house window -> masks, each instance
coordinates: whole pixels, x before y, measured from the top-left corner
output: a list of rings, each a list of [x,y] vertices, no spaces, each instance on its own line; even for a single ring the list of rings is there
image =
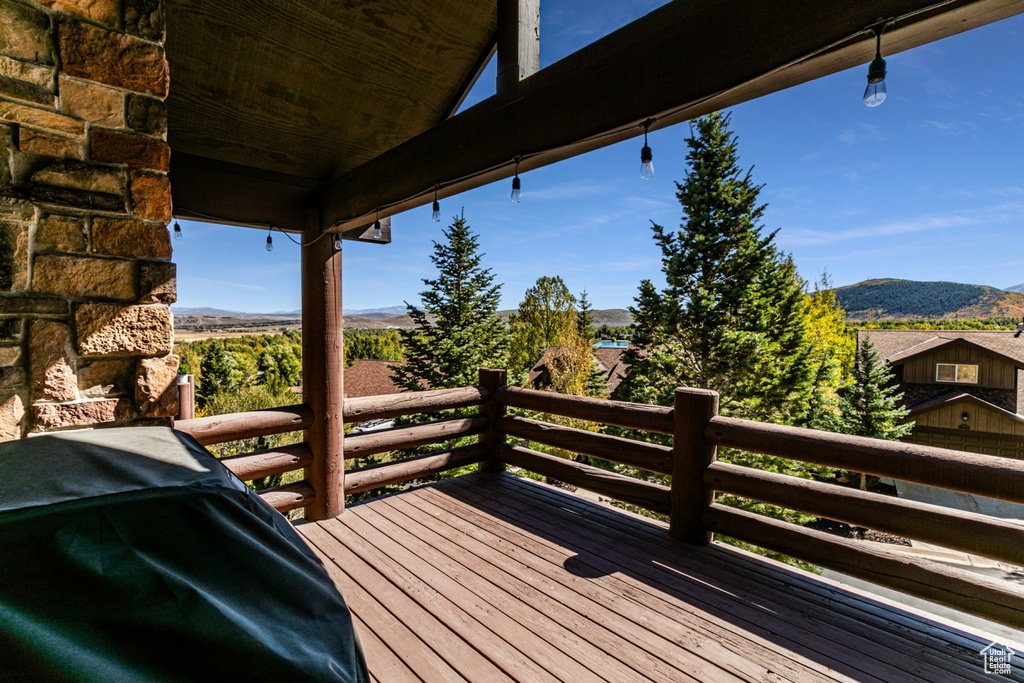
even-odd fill
[[[938,363],[936,366],[936,382],[978,384],[978,365],[974,364],[954,364]]]

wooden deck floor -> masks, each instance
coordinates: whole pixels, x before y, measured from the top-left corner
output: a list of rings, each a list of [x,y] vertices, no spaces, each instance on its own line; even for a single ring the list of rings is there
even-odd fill
[[[874,681],[1024,681],[1024,666],[1015,666],[1012,678],[985,675],[979,652],[989,641],[727,546],[694,547],[675,543],[659,525],[512,475],[474,474],[350,507],[339,519],[297,526],[324,561],[353,612],[372,676],[379,681],[648,681]]]

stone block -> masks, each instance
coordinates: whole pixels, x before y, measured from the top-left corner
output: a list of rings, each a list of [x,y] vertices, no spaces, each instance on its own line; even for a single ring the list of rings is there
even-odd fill
[[[176,301],[176,265],[172,263],[145,261],[140,263],[140,303],[161,303],[169,305]]]
[[[54,297],[29,295],[3,298],[0,304],[0,312],[7,314],[19,314],[65,316],[70,313],[70,306],[67,300]],[[5,340],[1,336],[0,341]]]
[[[0,222],[0,292],[12,292],[23,291],[27,285],[29,231],[27,225],[10,222]]]
[[[73,400],[77,398],[77,388],[76,361],[72,343],[72,336],[68,325],[59,322],[46,320],[36,320],[31,323],[29,335],[29,371],[33,392],[36,399],[46,399],[58,401]]]
[[[129,94],[126,109],[128,127],[140,133],[151,135],[165,139],[167,131],[167,117],[165,103],[159,99],[142,95]]]
[[[77,162],[65,161],[58,161],[32,174],[31,181],[34,183],[114,195],[120,195],[124,188],[124,175],[122,171],[101,166]]]
[[[117,0],[35,0],[41,4],[55,11],[84,17],[98,23],[112,27],[116,27],[118,16],[118,5]]]
[[[0,394],[0,441],[7,441],[21,438],[24,430],[25,402],[23,396],[18,393],[5,392]]]
[[[49,250],[70,253],[85,253],[87,249],[87,241],[85,223],[84,219],[70,216],[48,215],[39,220],[35,234],[35,249],[44,251]]]
[[[165,34],[165,19],[164,6],[162,0],[124,0],[125,29],[128,33],[142,37],[155,42],[163,42]]]
[[[124,213],[126,210],[124,198],[119,195],[48,186],[39,185],[30,188],[30,196],[33,201],[38,203],[56,205],[61,208],[78,208],[90,210]]]
[[[57,254],[39,254],[34,258],[33,277],[33,291],[82,298],[104,298],[131,301],[136,299],[135,278],[135,262],[116,259],[103,259],[84,256]]]
[[[46,109],[14,102],[0,100],[0,120],[7,121],[34,128],[77,137],[83,137],[85,133],[85,123],[79,119]]]
[[[12,0],[0,0],[0,53],[23,60],[45,64],[54,64],[53,43],[50,30],[50,19],[45,13]]]
[[[134,416],[130,400],[114,398],[87,399],[70,403],[40,404],[33,405],[36,429],[43,430],[72,427],[77,427],[131,420]]]
[[[35,212],[35,207],[31,202],[15,197],[0,196],[0,220],[25,222],[30,221],[34,218]],[[0,125],[0,143],[3,142],[2,130],[4,127]]]
[[[51,65],[43,65],[23,61],[0,55],[0,76],[34,85],[52,91],[55,83],[55,68]]]
[[[166,175],[132,170],[130,174],[130,193],[133,213],[140,218],[166,224],[172,219],[172,205],[170,181]]]
[[[93,220],[92,231],[92,253],[133,258],[151,258],[170,259],[172,252],[169,233],[166,227],[131,219],[118,219],[97,217]]]
[[[173,329],[170,308],[162,305],[143,305],[123,306],[107,304],[81,304],[76,311],[76,322],[78,337],[78,348],[83,356],[125,355],[148,356],[162,356],[170,353],[173,345]]]
[[[168,88],[168,67],[162,46],[150,43],[125,35],[93,26],[70,21],[62,21],[58,27],[59,46],[63,70],[68,75],[126,89],[134,92],[151,94],[161,98],[166,97]]]
[[[91,134],[90,146],[92,159],[99,162],[123,164],[136,168],[168,172],[170,157],[170,148],[166,142],[145,136],[104,129],[94,129]]]
[[[7,367],[12,366],[19,362],[21,355],[21,346],[5,346],[0,348],[0,367]]]
[[[20,132],[19,139],[19,149],[23,153],[77,160],[82,161],[84,157],[84,147],[78,139],[25,129]]]
[[[22,338],[23,319],[17,318],[4,318],[0,320],[0,341],[18,341]],[[10,299],[4,299],[2,303],[6,303]]]
[[[176,380],[180,357],[172,354],[165,357],[140,360],[135,393],[136,403],[141,417],[172,417],[178,414],[178,393]]]
[[[16,389],[20,390],[26,387],[27,384],[25,371],[23,366],[19,364],[14,366],[0,367],[0,389]]]
[[[60,110],[65,113],[82,118],[94,124],[113,127],[124,126],[124,106],[125,96],[123,92],[92,83],[78,81],[62,77],[59,83]]]
[[[79,389],[82,396],[89,397],[105,397],[117,395],[131,395],[133,391],[133,384],[136,377],[136,360],[99,360],[84,366],[79,366]]]
[[[0,75],[0,94],[8,98],[15,99],[52,108],[55,107],[56,98],[53,93],[44,88]]]

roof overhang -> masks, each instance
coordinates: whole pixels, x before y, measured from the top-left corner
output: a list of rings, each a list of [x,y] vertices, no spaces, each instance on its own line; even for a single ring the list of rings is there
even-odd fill
[[[941,408],[962,403],[967,403],[990,411],[1018,423],[1024,424],[1024,416],[1011,412],[968,393],[960,393],[950,392],[950,393],[925,401],[909,408],[907,418]]]
[[[984,354],[997,358],[1018,368],[1024,369],[1024,362],[963,338],[949,338],[936,337],[885,358],[893,366],[900,365],[908,361],[934,352],[938,350],[955,346],[964,346],[975,349]]]

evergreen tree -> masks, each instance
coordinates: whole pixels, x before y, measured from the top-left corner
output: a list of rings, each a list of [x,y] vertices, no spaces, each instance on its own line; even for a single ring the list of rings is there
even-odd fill
[[[774,232],[763,237],[760,222],[766,206],[757,203],[760,189],[738,166],[736,141],[728,128],[729,118],[718,113],[694,121],[695,134],[688,140],[688,170],[684,181],[675,185],[684,216],[678,232],[653,224],[654,237],[661,250],[666,287],[659,292],[649,280],[642,281],[633,314],[634,341],[624,360],[630,365],[620,391],[632,401],[671,406],[674,388],[684,386],[712,389],[719,392],[722,414],[790,424],[805,413],[812,388],[805,334],[803,285],[792,262],[773,246]]]
[[[443,233],[445,243],[435,242],[431,259],[438,272],[437,279],[423,279],[428,289],[421,293],[422,310],[405,302],[416,328],[402,331],[402,344],[408,360],[405,366],[392,366],[393,380],[405,389],[412,391],[477,385],[479,367],[506,367],[508,336],[504,323],[497,315],[501,285],[495,283],[490,269],[481,268],[482,254],[478,254],[478,241],[463,217],[458,217]]]
[[[891,440],[898,440],[908,435],[913,430],[913,423],[902,423],[909,411],[898,403],[903,395],[893,381],[894,377],[889,365],[880,359],[870,340],[865,339],[856,352],[856,361],[851,373],[852,381],[839,396],[840,420],[840,431],[849,434]]]
[[[578,303],[577,326],[580,336],[587,341],[592,341],[595,336],[595,332],[593,322],[593,311],[592,306],[589,300],[587,291],[583,290],[579,296]]]

